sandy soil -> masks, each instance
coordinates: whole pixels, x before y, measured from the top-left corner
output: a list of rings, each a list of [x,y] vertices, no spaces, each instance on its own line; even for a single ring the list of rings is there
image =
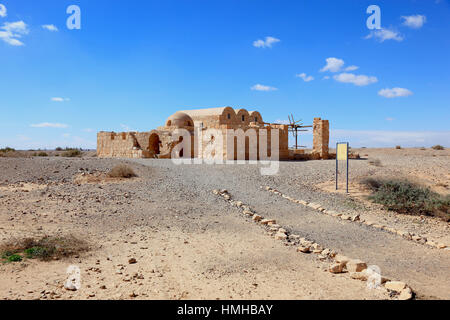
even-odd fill
[[[448,299],[449,280],[442,271],[450,268],[449,251],[429,249],[383,233],[351,227],[324,217],[316,218],[315,213],[298,209],[275,198],[259,188],[263,185],[271,185],[292,194],[350,211],[362,211],[360,206],[348,206],[348,196],[319,190],[316,185],[331,182],[334,161],[282,162],[279,176],[262,177],[255,165],[223,166],[175,166],[168,160],[128,160],[86,158],[78,159],[52,158],[0,158],[0,242],[5,243],[14,238],[73,235],[89,242],[91,251],[75,256],[47,262],[27,258],[21,262],[0,264],[0,299],[389,299],[387,291],[367,289],[364,282],[351,279],[348,274],[334,275],[328,272],[329,263],[318,260],[315,256],[297,253],[296,249],[270,237],[258,225],[244,219],[237,209],[226,204],[211,193],[212,189],[226,188],[236,197],[293,229],[322,241],[331,248],[355,258],[364,258],[369,263],[377,263],[391,276],[414,284],[413,288],[421,298],[435,297]],[[381,174],[404,169],[405,173],[431,171],[430,182],[448,175],[449,153],[445,151],[425,151],[427,158],[444,172],[436,175],[432,165],[428,168],[418,149],[411,155],[398,153],[406,150],[387,150],[384,155],[378,150],[363,149],[362,153],[379,155],[384,167],[373,167],[363,160],[354,160],[354,174],[364,176],[375,170]],[[127,162],[139,174],[137,179],[87,179],[111,168],[120,162]],[[427,217],[418,230],[447,240],[449,224]],[[408,227],[416,217],[400,217],[376,208],[368,208],[363,213]],[[81,289],[76,291],[63,289],[67,269],[71,264],[81,268]],[[375,255],[358,256],[366,251],[378,251],[377,244],[399,252],[385,261]],[[415,258],[419,262],[412,272],[401,273],[402,263],[409,265]],[[417,257],[404,257],[410,251],[427,258],[430,266]],[[355,244],[355,238],[370,238],[370,245],[362,241]],[[129,264],[131,258],[136,259],[137,263]]]

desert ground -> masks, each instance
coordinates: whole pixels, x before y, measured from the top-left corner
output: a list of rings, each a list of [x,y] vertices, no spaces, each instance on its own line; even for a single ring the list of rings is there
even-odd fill
[[[0,157],[0,246],[25,238],[72,237],[87,245],[86,249],[65,257],[57,257],[49,261],[27,258],[17,262],[0,262],[0,299],[398,299],[384,287],[370,289],[365,281],[353,279],[350,272],[334,273],[328,271],[333,262],[329,257],[318,254],[297,252],[297,241],[277,239],[270,230],[243,214],[237,200],[262,217],[272,219],[289,233],[315,242],[332,251],[379,267],[383,277],[404,282],[413,289],[416,299],[450,299],[450,223],[434,217],[405,215],[386,210],[366,199],[368,192],[358,181],[367,177],[405,177],[447,196],[450,190],[450,150],[393,149],[354,149],[362,158],[350,160],[350,195],[334,190],[335,160],[281,162],[278,175],[262,176],[258,166],[251,164],[217,165],[176,165],[170,160],[148,159],[97,159],[92,151],[79,158],[49,157]],[[362,223],[345,220],[302,205],[269,191],[267,186],[293,198],[319,204],[329,212],[337,212],[397,230],[404,230],[423,239],[432,239],[440,248]],[[77,290],[66,290],[67,268],[72,265],[81,269],[81,287]],[[116,165],[126,163],[138,176],[133,178],[107,178],[106,173]],[[212,192],[227,189],[226,197]]]

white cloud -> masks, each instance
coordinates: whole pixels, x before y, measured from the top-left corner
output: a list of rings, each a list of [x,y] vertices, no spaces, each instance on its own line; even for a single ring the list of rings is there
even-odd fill
[[[387,121],[394,121],[395,119],[391,117],[387,117],[386,120]]]
[[[409,90],[404,88],[400,88],[396,87],[391,89],[387,88],[383,89],[378,92],[378,95],[388,98],[402,97],[406,97],[414,94]]]
[[[25,44],[19,40],[18,39],[22,37],[24,35],[28,34],[29,32],[27,25],[22,21],[19,21],[15,22],[5,22],[1,28],[0,26],[0,39],[9,44],[15,46],[22,46]]]
[[[70,99],[68,98],[56,97],[52,97],[50,100],[54,102],[59,102],[70,101]]]
[[[273,91],[278,90],[277,88],[273,87],[260,84],[257,84],[252,87],[251,86],[251,90],[258,91]]]
[[[309,76],[308,76],[304,73],[300,73],[302,74],[297,74],[296,77],[302,78],[305,82],[309,82],[315,79],[313,78],[315,77]]]
[[[0,4],[0,17],[4,17],[3,18],[7,16],[7,11],[6,7],[2,4]]]
[[[45,123],[33,124],[32,123],[31,127],[38,128],[66,128],[69,126],[66,124],[57,123],[53,123],[43,122]]]
[[[47,25],[42,25],[42,28],[47,30],[50,31],[54,32],[58,31],[58,29],[55,25],[51,24]]]
[[[330,76],[324,76],[323,79],[326,80],[330,79]]]
[[[413,15],[409,16],[402,16],[401,18],[404,20],[403,25],[407,26],[414,29],[418,29],[422,27],[426,21],[426,16],[422,15]]]
[[[340,59],[332,57],[326,59],[326,66],[325,66],[319,71],[322,72],[328,71],[333,72],[337,72],[341,69],[344,64],[344,61],[341,59]]]
[[[352,65],[347,67],[346,66],[345,71],[354,71],[358,69],[359,69],[359,67],[354,65]]]
[[[375,83],[379,80],[376,77],[372,76],[361,75],[357,75],[350,73],[342,73],[334,76],[334,79],[339,82],[347,83],[351,83],[357,86],[365,86],[374,83]]]
[[[371,33],[364,38],[367,39],[374,38],[376,39],[380,42],[385,42],[383,41],[390,40],[401,41],[405,38],[397,32],[393,30],[385,29],[381,29],[379,30],[375,30],[371,31]]]
[[[407,147],[414,147],[431,146],[436,144],[440,144],[445,146],[449,146],[450,136],[450,131],[392,131],[370,130],[341,130],[337,129],[330,132],[330,145],[333,145],[337,141],[349,141],[352,147],[392,147],[396,145],[399,145]]]
[[[278,39],[273,37],[267,36],[264,41],[260,39],[253,42],[253,46],[259,48],[267,48],[265,47],[271,48],[273,44],[280,42],[281,40]]]

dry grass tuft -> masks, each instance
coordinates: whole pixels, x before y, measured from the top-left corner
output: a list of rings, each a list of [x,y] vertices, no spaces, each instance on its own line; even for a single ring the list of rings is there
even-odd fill
[[[61,237],[56,237],[47,236],[38,239],[32,238],[13,239],[6,243],[0,245],[0,259],[4,262],[11,262],[20,261],[25,258],[32,259],[38,259],[44,261],[48,261],[54,259],[58,259],[80,254],[80,253],[89,251],[90,247],[86,241],[71,236]]]
[[[109,177],[114,178],[128,178],[137,177],[137,176],[134,171],[131,167],[125,164],[119,164],[112,168],[108,174]]]
[[[372,165],[378,167],[382,167],[382,164],[380,160],[378,159],[372,159],[368,161],[370,165]]]

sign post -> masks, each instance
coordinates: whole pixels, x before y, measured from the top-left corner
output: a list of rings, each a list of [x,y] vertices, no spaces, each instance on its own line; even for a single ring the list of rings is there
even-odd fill
[[[349,152],[349,144],[350,143],[347,142],[343,143],[337,143],[336,146],[336,190],[338,190],[338,180],[339,168],[338,170],[339,164],[339,160],[345,160],[346,162],[346,191],[348,194],[348,187],[349,167],[349,156],[348,158]]]

